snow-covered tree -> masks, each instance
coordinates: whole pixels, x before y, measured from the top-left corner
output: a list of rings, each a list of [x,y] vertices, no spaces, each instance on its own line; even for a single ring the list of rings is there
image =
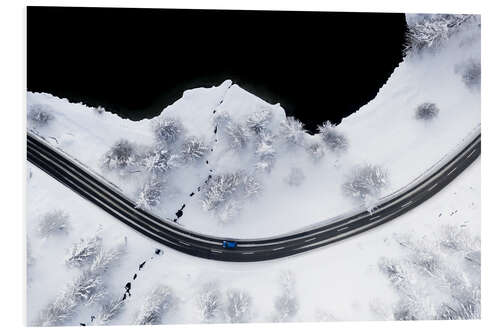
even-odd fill
[[[48,124],[53,118],[54,120],[53,112],[52,108],[48,105],[44,104],[36,104],[28,106],[27,118],[29,123],[35,126],[44,126]]]
[[[460,232],[446,228],[433,240],[427,239],[415,240],[414,236],[408,234],[395,236],[396,242],[401,245],[404,252],[404,257],[392,259],[381,258],[378,265],[380,270],[388,279],[400,298],[393,308],[393,319],[400,320],[461,319],[479,319],[481,304],[480,296],[481,292],[480,263],[467,260],[465,255],[471,250],[478,250],[480,244],[473,241],[466,231]]]
[[[92,322],[92,324],[97,325],[107,325],[120,314],[122,313],[125,305],[125,301],[122,296],[116,297],[104,302],[103,303],[99,312],[95,318]]]
[[[382,167],[369,164],[362,166],[356,166],[343,184],[342,188],[346,196],[347,196],[363,203],[368,204],[379,197],[382,189],[388,185],[388,174]]]
[[[101,114],[102,114],[106,111],[104,107],[100,106],[96,106],[98,107],[94,107],[91,109],[95,110],[93,111],[100,115]]]
[[[261,185],[255,178],[243,171],[237,171],[237,172],[215,175],[209,179],[204,189],[202,199],[202,204],[205,210],[210,211],[214,211],[221,222],[228,222],[238,215],[242,207],[243,201],[257,195],[261,190]]]
[[[104,274],[114,267],[125,252],[126,248],[126,243],[121,243],[109,250],[101,249],[89,266],[83,269],[80,275],[64,288],[54,301],[41,311],[38,323],[41,326],[58,326],[63,325],[73,317],[77,309],[81,305],[85,305],[93,304],[102,300],[106,294],[104,282]]]
[[[100,253],[102,246],[102,238],[98,235],[85,239],[81,239],[78,243],[74,243],[65,261],[68,266],[73,267],[81,267],[89,265],[95,258],[98,253]]]
[[[185,130],[183,125],[179,119],[170,117],[161,117],[155,121],[153,125],[153,129],[155,137],[159,143],[166,145],[170,145],[176,142],[183,134]]]
[[[169,309],[173,303],[173,297],[171,289],[162,285],[155,288],[146,298],[136,318],[135,323],[139,325],[157,325],[162,323],[162,317]]]
[[[419,20],[415,20],[408,25],[408,30],[406,38],[406,53],[408,54],[417,53],[427,49],[437,49],[447,40],[460,29],[463,24],[474,19],[474,15],[434,14],[436,15],[421,15]]]
[[[276,160],[276,151],[273,146],[273,142],[271,137],[267,135],[263,134],[260,139],[259,139],[255,153],[258,160],[255,166],[257,170],[262,171],[270,172],[275,164]]]
[[[307,147],[307,151],[314,161],[319,161],[325,154],[324,148],[323,145],[317,142],[311,144]]]
[[[128,140],[122,139],[116,143],[105,153],[104,157],[103,166],[110,170],[117,169],[123,169],[133,164],[136,158],[135,153],[135,147]]]
[[[481,86],[481,64],[479,59],[473,59],[471,58],[455,67],[455,72],[461,76],[463,82],[468,88],[472,89],[476,89],[476,88],[480,90]]]
[[[177,159],[176,155],[171,154],[169,150],[163,147],[159,146],[155,149],[151,150],[145,154],[142,163],[146,170],[157,176],[165,174],[169,170],[177,165]]]
[[[200,316],[203,321],[211,321],[215,319],[219,316],[221,311],[222,301],[221,293],[218,286],[216,282],[210,282],[203,285],[197,296],[197,305],[200,312]]]
[[[303,123],[293,117],[287,117],[285,121],[281,122],[280,127],[280,136],[288,144],[301,146],[304,144],[305,132]]]
[[[141,191],[138,196],[137,202],[136,203],[136,207],[146,209],[150,209],[158,205],[161,199],[163,184],[162,180],[158,177],[152,176],[148,180],[144,185]]]
[[[194,136],[191,136],[186,138],[181,147],[180,155],[184,163],[189,163],[200,159],[208,152],[210,148],[204,141],[199,138]]]
[[[446,225],[442,227],[441,233],[444,235],[440,241],[441,248],[457,252],[461,252],[464,254],[480,250],[480,239],[476,237],[471,237],[470,233],[466,229],[459,227],[450,225]]]
[[[439,113],[439,109],[436,105],[435,103],[421,103],[416,109],[415,114],[415,118],[419,120],[429,121],[437,117]]]
[[[225,315],[227,316],[227,320],[231,323],[243,323],[248,322],[251,318],[251,306],[252,304],[250,295],[244,291],[235,289],[227,291],[227,299],[226,310]]]
[[[334,125],[329,121],[327,121],[318,127],[320,137],[324,143],[330,150],[335,151],[345,151],[348,147],[348,141],[346,137],[337,130],[335,125]]]
[[[38,225],[38,233],[43,237],[48,237],[54,235],[68,234],[70,227],[69,215],[65,212],[61,210],[55,210],[45,214],[41,219]]]
[[[239,150],[245,147],[248,143],[250,139],[250,135],[249,131],[246,127],[239,124],[233,120],[227,112],[222,112],[214,118],[214,125],[216,126],[218,135],[219,135],[226,141],[230,148],[235,150]]]
[[[258,135],[262,134],[267,131],[268,131],[268,127],[273,117],[272,111],[268,108],[264,108],[251,114],[247,119],[246,124],[249,129]]]
[[[290,321],[297,313],[299,309],[299,305],[295,288],[295,278],[290,271],[286,271],[281,274],[280,279],[280,286],[281,292],[275,300],[274,305],[276,312],[274,320],[280,322],[286,321]]]

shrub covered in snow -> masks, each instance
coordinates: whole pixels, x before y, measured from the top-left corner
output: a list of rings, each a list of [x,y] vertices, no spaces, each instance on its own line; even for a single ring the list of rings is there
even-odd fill
[[[168,149],[161,147],[156,147],[156,148],[146,153],[142,161],[142,165],[144,166],[146,170],[157,176],[161,175],[165,173],[170,169],[177,166],[177,156],[172,154]]]
[[[479,60],[473,59],[469,59],[469,60],[456,66],[454,71],[460,75],[461,75],[462,80],[467,87],[471,89],[477,88],[480,89],[481,87],[481,64]]]
[[[297,145],[302,146],[304,141],[305,133],[304,127],[303,123],[293,117],[287,117],[285,121],[280,124],[280,136],[288,143],[292,145]]]
[[[388,174],[382,167],[369,164],[367,165],[355,167],[342,186],[345,195],[358,201],[365,203],[369,203],[369,201],[376,199],[380,194],[381,190],[388,185]]]
[[[439,108],[433,103],[421,103],[416,109],[415,114],[415,118],[419,120],[429,121],[437,117],[439,113]]]
[[[441,234],[438,242],[425,239],[416,242],[411,235],[397,235],[396,239],[406,252],[404,257],[396,259],[381,258],[378,265],[380,270],[389,280],[399,297],[398,301],[393,309],[393,317],[397,320],[464,319],[479,319],[481,306],[480,293],[480,265],[463,260],[463,254],[470,250],[478,250],[479,244],[472,243],[470,236],[462,234],[458,237],[457,232],[446,229]],[[446,245],[444,249],[442,244],[452,244],[451,249]],[[449,252],[442,252],[443,249]]]
[[[291,186],[298,186],[302,184],[305,179],[305,176],[303,172],[300,168],[294,168],[296,167],[292,168],[291,169],[289,175],[285,178],[285,182]]]
[[[181,137],[184,132],[184,127],[179,119],[168,117],[162,117],[154,122],[153,129],[155,137],[159,143],[169,145],[174,143]]]
[[[319,161],[325,154],[325,152],[322,144],[315,142],[317,143],[313,143],[307,147],[307,150],[310,155],[313,159],[315,161]]]
[[[29,106],[28,110],[27,115],[28,122],[36,126],[45,126],[54,118],[52,114],[52,109],[49,105],[43,104],[36,104]]]
[[[135,149],[133,145],[128,140],[122,139],[113,145],[108,152],[105,153],[104,157],[103,166],[110,170],[117,169],[123,169],[133,164],[135,160]]]
[[[225,313],[229,322],[232,323],[242,323],[249,322],[251,318],[251,298],[249,294],[241,290],[232,289],[227,292],[227,300],[226,311]]]
[[[420,52],[426,49],[435,49],[442,45],[443,42],[447,40],[460,29],[462,25],[470,20],[475,16],[473,15],[463,15],[441,14],[437,14],[435,15],[423,15],[421,19],[410,24],[409,23],[406,39],[406,53],[410,54]]]
[[[162,317],[169,309],[173,303],[173,296],[170,288],[162,285],[155,288],[146,298],[136,318],[135,323],[139,325],[157,325],[162,323]]]
[[[199,138],[194,136],[190,136],[184,141],[181,147],[180,155],[182,159],[185,163],[189,163],[200,159],[208,152],[210,148],[204,141]]]
[[[93,321],[93,324],[98,325],[107,325],[114,319],[122,312],[125,305],[125,300],[121,297],[116,297],[102,303],[101,309]]]
[[[74,243],[66,259],[66,264],[71,267],[80,267],[89,265],[94,260],[98,253],[100,253],[102,246],[102,240],[100,236],[95,236],[85,239],[81,239],[79,243]]]
[[[343,134],[339,133],[335,126],[330,121],[326,121],[324,124],[318,127],[320,137],[327,147],[333,151],[342,151],[348,149],[348,140]]]
[[[54,235],[67,234],[70,228],[69,215],[61,210],[55,210],[45,214],[41,219],[38,226],[38,230],[39,234],[43,237],[48,237]]]
[[[280,285],[281,291],[279,295],[275,300],[274,305],[276,311],[275,320],[279,322],[288,321],[292,319],[298,313],[299,305],[295,288],[295,279],[291,272],[287,271],[282,273],[280,277]]]
[[[221,309],[222,304],[222,300],[221,293],[218,286],[215,282],[210,282],[203,285],[197,296],[197,305],[200,312],[201,320],[206,321],[210,321],[215,319],[219,316]]]
[[[158,205],[161,199],[162,188],[163,186],[162,182],[158,177],[153,176],[145,183],[143,187],[141,192],[139,193],[136,205],[137,207],[145,209],[150,209]]]
[[[109,250],[101,249],[89,266],[82,271],[80,275],[75,278],[73,282],[66,286],[53,302],[41,311],[38,324],[42,326],[58,326],[63,325],[74,316],[78,307],[85,304],[93,304],[102,300],[106,293],[104,281],[104,273],[108,272],[118,261],[122,257],[125,252],[125,243],[122,243],[117,246]]]
[[[240,124],[236,123],[230,116],[227,112],[222,112],[214,118],[214,124],[216,127],[218,135],[219,135],[226,141],[230,148],[237,150],[239,150],[245,147],[250,139],[250,134],[248,129]]]
[[[271,137],[264,134],[259,140],[255,153],[258,160],[255,166],[257,170],[263,171],[270,172],[275,164],[276,160],[276,151],[273,146],[273,142]]]
[[[255,112],[247,118],[246,124],[249,129],[258,135],[262,134],[268,130],[268,127],[273,117],[273,115],[270,109],[265,108]]]
[[[231,173],[227,173],[211,177],[204,188],[202,200],[202,204],[205,210],[214,211],[221,222],[228,222],[238,215],[241,209],[244,200],[254,197],[261,191],[262,187],[260,183],[253,177],[242,171],[238,171]]]

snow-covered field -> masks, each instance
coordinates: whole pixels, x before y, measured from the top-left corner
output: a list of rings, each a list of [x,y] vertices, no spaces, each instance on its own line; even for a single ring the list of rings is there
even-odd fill
[[[271,105],[226,80],[219,87],[191,89],[154,119],[135,122],[123,119],[100,108],[92,108],[46,94],[28,93],[28,128],[118,186],[139,205],[192,230],[213,235],[246,238],[263,237],[289,232],[368,204],[404,186],[465,142],[480,124],[480,18],[472,17],[439,40],[426,40],[429,48],[407,55],[374,100],[335,126],[326,123],[315,136],[303,131],[298,121],[290,119],[279,105]],[[28,266],[28,320],[32,325],[93,324],[229,322],[246,321],[282,321],[457,318],[478,317],[479,290],[480,162],[476,162],[449,186],[431,200],[385,226],[311,253],[271,262],[242,264],[210,262],[182,255],[141,236],[90,204],[30,164],[27,194]],[[122,301],[126,283],[131,282],[130,296]],[[408,22],[427,22],[420,17],[410,16]],[[465,303],[474,305],[457,315]],[[331,109],[335,111],[335,95],[332,91]],[[175,214],[185,204],[180,217]]]

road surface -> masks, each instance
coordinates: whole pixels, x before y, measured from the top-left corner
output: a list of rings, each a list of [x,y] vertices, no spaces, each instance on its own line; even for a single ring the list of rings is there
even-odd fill
[[[29,161],[78,194],[101,208],[122,222],[144,235],[168,247],[192,256],[221,261],[244,262],[262,261],[285,257],[322,247],[355,235],[390,221],[419,205],[441,190],[471,164],[481,154],[481,135],[479,134],[464,148],[445,164],[422,179],[389,199],[382,202],[370,211],[362,211],[351,216],[330,219],[321,224],[290,234],[268,238],[254,239],[237,239],[238,245],[236,249],[224,249],[221,242],[226,239],[196,233],[185,229],[172,221],[163,219],[136,207],[135,203],[110,184],[104,181],[49,145],[32,133],[27,134],[27,157]]]

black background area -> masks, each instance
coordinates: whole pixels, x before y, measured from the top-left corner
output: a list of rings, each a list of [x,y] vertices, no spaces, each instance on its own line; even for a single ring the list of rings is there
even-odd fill
[[[287,115],[299,118],[311,132],[326,119],[336,123],[374,98],[401,60],[406,26],[404,14],[314,12],[144,9],[104,8],[28,7],[27,83],[29,91],[46,92],[93,106],[102,106],[123,117],[136,120],[156,116],[165,107],[181,97],[183,91],[193,87],[218,85],[227,78],[270,103],[279,103],[285,108]]]

